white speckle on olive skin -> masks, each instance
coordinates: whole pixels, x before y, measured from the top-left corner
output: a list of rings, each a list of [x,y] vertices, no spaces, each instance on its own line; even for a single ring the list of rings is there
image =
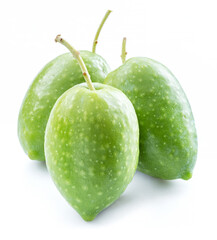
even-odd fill
[[[89,154],[89,149],[85,149],[85,153],[88,154]]]
[[[84,185],[83,184],[82,188],[85,192],[86,191],[88,190],[88,186]]]
[[[81,170],[80,173],[81,176],[85,176],[86,174],[84,170]]]
[[[77,203],[81,203],[81,199],[77,198],[75,199]]]

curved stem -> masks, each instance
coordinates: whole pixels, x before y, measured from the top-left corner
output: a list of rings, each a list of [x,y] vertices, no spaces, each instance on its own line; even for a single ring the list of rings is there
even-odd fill
[[[98,38],[102,28],[106,20],[111,12],[111,10],[108,10],[106,13],[99,26],[94,39],[92,48],[92,52],[95,53],[96,49],[96,46],[98,42]]]
[[[55,41],[60,43],[66,47],[72,54],[76,60],[77,60],[82,71],[82,73],[87,84],[90,90],[95,90],[95,89],[92,82],[90,78],[90,76],[84,62],[83,61],[82,57],[80,55],[79,51],[78,51],[74,48],[66,41],[60,36],[62,35],[57,35],[55,39]]]
[[[124,64],[126,59],[127,52],[126,51],[126,37],[124,37],[122,43],[122,52],[121,57],[123,65]]]

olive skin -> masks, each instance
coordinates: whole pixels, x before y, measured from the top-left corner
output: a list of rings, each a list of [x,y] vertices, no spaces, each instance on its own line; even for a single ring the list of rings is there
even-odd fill
[[[197,158],[197,137],[194,120],[191,108],[184,91],[175,77],[165,66],[158,62],[148,58],[140,57],[136,57],[128,60],[121,66],[117,69],[108,74],[104,82],[106,84],[111,85],[121,90],[126,94],[133,104],[136,111],[139,123],[140,135],[140,152],[138,170],[154,177],[170,180],[180,178],[187,180],[191,178],[193,169]]]
[[[83,76],[77,60],[73,57],[71,53],[66,53],[59,56],[47,64],[38,74],[29,88],[24,99],[19,113],[18,122],[18,136],[21,144],[25,152],[29,157],[31,159],[45,161],[44,150],[44,135],[47,122],[51,110],[57,99],[67,90],[76,84],[84,82]],[[80,51],[81,55],[86,65],[91,77],[98,82],[103,82],[110,69],[105,60],[100,56],[94,53],[87,51]]]
[[[118,199],[132,179],[138,164],[139,144],[139,130],[137,117],[133,105],[129,100],[121,91],[110,86],[98,83],[94,83],[95,91],[88,89],[86,83],[76,85],[64,93],[56,102],[51,112],[46,129],[45,138],[45,147],[46,163],[50,174],[57,188],[63,196],[69,203],[81,216],[84,220],[89,221],[93,220],[98,213]]]

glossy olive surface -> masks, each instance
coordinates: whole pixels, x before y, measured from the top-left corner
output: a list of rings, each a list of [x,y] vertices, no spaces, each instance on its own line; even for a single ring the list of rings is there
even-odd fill
[[[175,77],[166,67],[158,62],[148,58],[140,57],[136,57],[128,60],[121,66],[107,76],[104,83],[111,85],[123,91],[129,97],[135,108],[139,122],[140,136],[140,152],[138,170],[155,177],[166,179],[176,179],[178,178],[187,179],[191,178],[197,155],[197,137],[194,120],[191,108],[184,91]]]
[[[18,134],[20,142],[24,150],[28,155],[30,159],[41,160],[45,160],[44,151],[44,135],[47,122],[51,110],[57,99],[67,90],[73,86],[84,81],[81,70],[76,59],[72,55],[70,52],[57,57],[46,65],[39,73],[34,80],[27,92],[22,104],[19,115],[18,124]],[[86,65],[91,77],[98,82],[103,82],[110,69],[105,60],[100,56],[94,53],[87,51],[81,51],[81,55]]]
[[[119,90],[103,84],[94,83],[96,91],[88,90],[86,83],[77,85],[65,92],[57,101],[51,112],[46,129],[45,140],[45,147],[46,163],[53,180],[61,194],[82,217],[85,221],[90,221],[94,219],[98,213],[118,199],[132,179],[138,164],[139,144],[139,130],[137,117],[133,106],[127,97]]]

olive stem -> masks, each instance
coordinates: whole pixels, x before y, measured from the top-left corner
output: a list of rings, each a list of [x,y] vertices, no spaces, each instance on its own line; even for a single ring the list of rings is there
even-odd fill
[[[107,11],[100,24],[97,31],[94,39],[92,48],[92,52],[95,53],[96,49],[96,46],[98,42],[98,38],[102,28],[105,22],[112,11],[111,10],[107,10]]]
[[[66,41],[60,36],[62,35],[57,35],[55,39],[55,41],[60,43],[66,47],[72,54],[76,60],[77,60],[82,71],[83,76],[90,90],[95,90],[95,89],[92,82],[89,74],[85,64],[79,52],[80,51],[78,51],[74,48]]]
[[[126,37],[124,37],[122,43],[122,52],[121,57],[123,65],[124,64],[126,60],[126,54],[127,56],[126,47]]]

